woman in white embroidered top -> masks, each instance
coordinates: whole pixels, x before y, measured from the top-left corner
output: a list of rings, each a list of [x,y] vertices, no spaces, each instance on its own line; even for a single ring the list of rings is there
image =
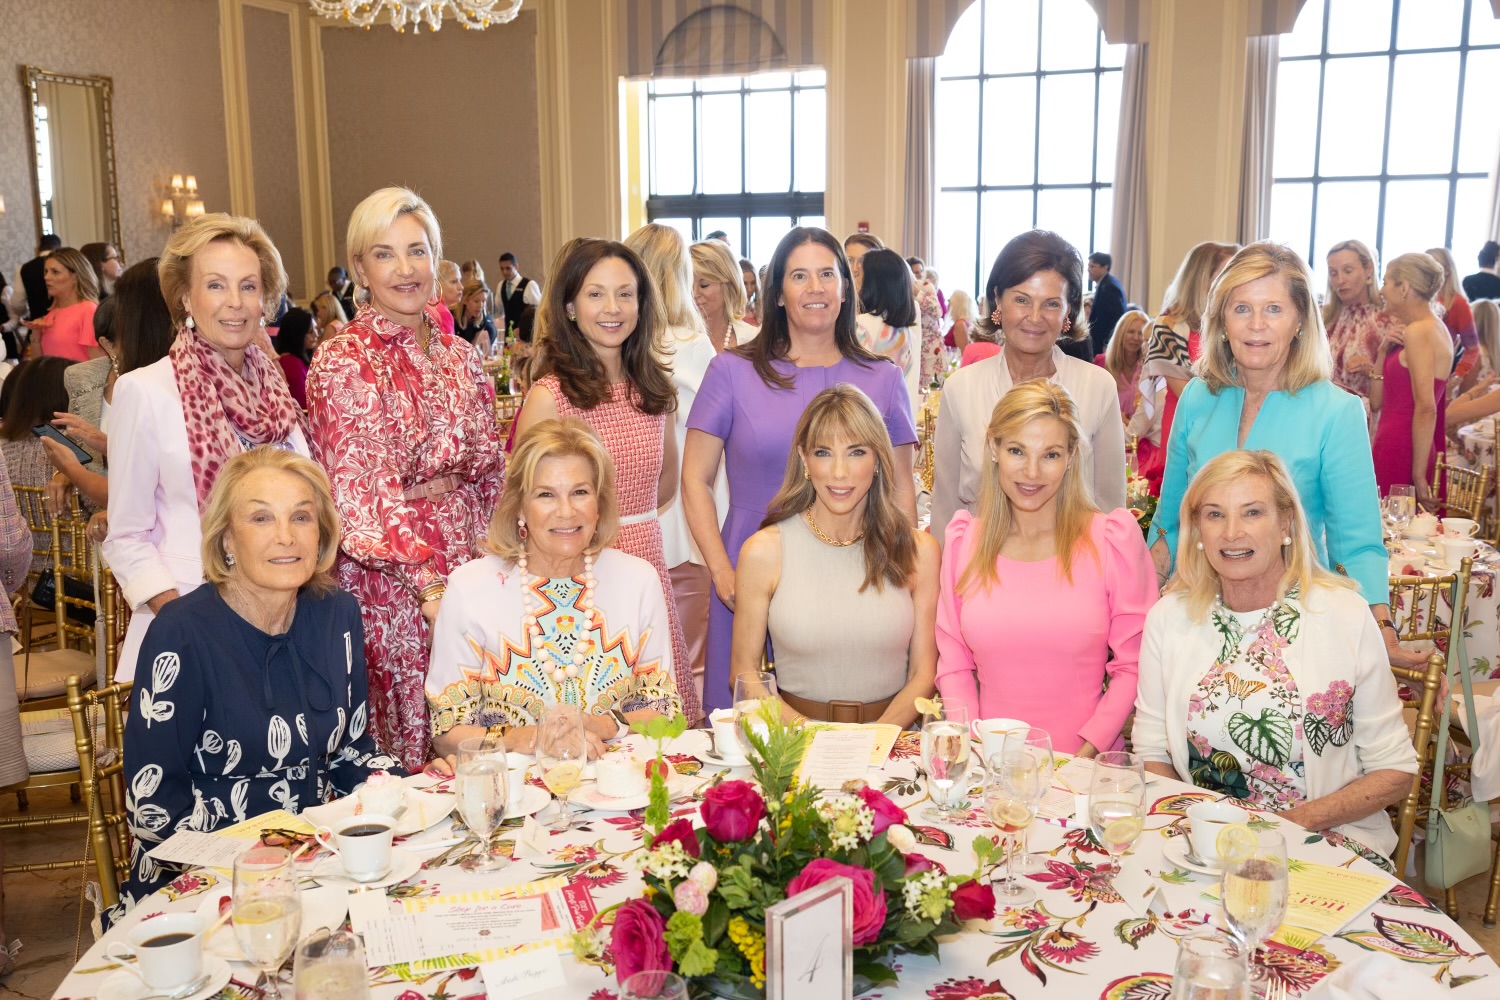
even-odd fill
[[[1398,839],[1384,808],[1407,793],[1417,766],[1382,636],[1354,582],[1320,567],[1296,490],[1282,461],[1269,451],[1224,452],[1206,464],[1190,483],[1181,506],[1185,536],[1174,581],[1147,617],[1141,653],[1133,742],[1149,770],[1244,800],[1249,805],[1389,857]]]

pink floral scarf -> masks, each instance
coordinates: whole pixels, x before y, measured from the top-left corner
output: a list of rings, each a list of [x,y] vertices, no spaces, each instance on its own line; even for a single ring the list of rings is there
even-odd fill
[[[246,350],[242,373],[236,373],[222,354],[193,330],[181,328],[169,352],[183,408],[192,467],[200,513],[223,465],[246,447],[283,442],[298,428],[305,429],[303,416],[293,399],[278,364],[254,343]]]

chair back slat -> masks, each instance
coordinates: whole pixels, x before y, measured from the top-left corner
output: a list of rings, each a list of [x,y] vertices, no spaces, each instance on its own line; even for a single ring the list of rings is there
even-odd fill
[[[1491,472],[1488,466],[1475,470],[1447,463],[1445,453],[1439,453],[1435,465],[1435,484],[1434,495],[1443,497],[1443,504],[1449,516],[1460,516],[1480,521],[1484,518],[1485,502],[1493,485]]]
[[[80,763],[81,785],[89,817],[89,837],[103,907],[107,909],[119,902],[120,879],[128,866],[129,844],[123,775],[124,714],[127,710],[132,688],[130,683],[115,684],[105,688],[85,691],[83,677],[74,674],[67,679],[67,698]],[[94,716],[103,714],[104,746],[96,746]]]

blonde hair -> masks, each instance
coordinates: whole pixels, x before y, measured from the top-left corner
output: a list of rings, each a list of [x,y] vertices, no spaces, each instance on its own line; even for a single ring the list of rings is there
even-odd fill
[[[676,229],[655,223],[648,223],[630,234],[623,242],[639,255],[652,279],[657,283],[666,325],[704,331],[703,321],[693,301],[693,264],[686,242]]]
[[[1233,256],[1212,285],[1202,342],[1204,350],[1193,368],[1215,394],[1228,386],[1244,386],[1225,331],[1224,315],[1230,296],[1240,286],[1263,277],[1278,276],[1283,280],[1299,317],[1299,332],[1294,336],[1282,373],[1282,387],[1291,394],[1332,376],[1332,359],[1322,318],[1313,300],[1311,272],[1299,255],[1284,244],[1262,241],[1248,245]]]
[[[262,314],[268,321],[276,313],[287,284],[287,276],[279,252],[258,222],[252,219],[213,212],[188,222],[171,234],[157,262],[157,270],[163,296],[171,313],[174,325],[181,327],[188,317],[183,302],[191,290],[192,261],[195,255],[211,243],[219,241],[233,242],[251,249],[258,257],[261,280]]]
[[[730,323],[741,318],[746,311],[747,295],[743,282],[743,274],[739,263],[728,248],[718,241],[703,241],[692,244],[690,250],[694,282],[704,279],[724,285],[723,298]],[[766,299],[763,293],[760,299]]]
[[[1442,265],[1428,253],[1413,252],[1402,254],[1387,263],[1386,276],[1392,284],[1404,284],[1411,293],[1419,298],[1431,302],[1442,287],[1445,273]]]
[[[1443,269],[1443,277],[1435,298],[1446,308],[1450,308],[1454,299],[1459,293],[1456,274],[1457,266],[1452,254],[1447,248],[1429,248],[1426,253],[1434,259]]]
[[[1297,491],[1282,460],[1271,451],[1231,450],[1214,457],[1199,470],[1187,488],[1180,509],[1181,524],[1175,576],[1167,591],[1182,592],[1190,618],[1201,622],[1220,591],[1220,581],[1205,552],[1197,519],[1212,492],[1230,483],[1255,476],[1265,477],[1272,487],[1272,501],[1292,543],[1282,546],[1285,568],[1277,588],[1277,604],[1295,586],[1304,596],[1316,586],[1338,589],[1356,589],[1355,581],[1335,574],[1321,566]]]
[[[457,263],[447,259],[439,260],[435,273],[437,280],[441,283],[453,278],[459,279],[461,283],[463,279],[461,269]]]
[[[400,215],[409,214],[421,225],[427,237],[434,260],[442,260],[442,239],[439,224],[428,203],[411,190],[403,187],[387,187],[375,191],[358,204],[351,214],[346,236],[348,259],[348,274],[358,279],[358,263],[373,244],[383,237]]]
[[[992,458],[990,451],[1037,419],[1052,418],[1064,424],[1068,440],[1068,465],[1057,495],[1055,541],[1057,564],[1064,579],[1071,583],[1073,558],[1082,547],[1099,557],[1089,532],[1093,516],[1098,512],[1078,459],[1083,430],[1076,405],[1065,387],[1040,378],[1016,384],[997,402],[986,430],[986,458]],[[978,538],[973,555],[959,577],[958,592],[971,593],[981,587],[986,590],[999,581],[997,561],[1013,521],[1012,504],[1000,485],[999,463],[985,460],[976,518]]]
[[[482,283],[486,281],[485,273],[482,264],[477,260],[473,259],[469,259],[462,262],[460,269],[461,277],[466,281],[473,280]]]
[[[329,593],[337,588],[332,572],[341,536],[341,524],[331,493],[330,482],[324,470],[312,461],[293,452],[267,445],[237,454],[224,464],[209,495],[202,517],[202,536],[200,552],[205,581],[216,586],[229,582],[234,572],[228,561],[224,541],[231,530],[232,509],[239,488],[252,473],[265,469],[280,471],[299,477],[311,488],[314,495],[319,536],[318,553],[314,571],[306,585],[317,593]]]
[[[309,305],[310,311],[314,312],[322,326],[334,321],[343,323],[348,321],[339,298],[330,291],[326,289],[314,296]]]
[[[615,485],[616,469],[608,452],[592,427],[577,418],[552,418],[536,423],[521,436],[507,462],[505,487],[492,517],[483,545],[490,552],[513,563],[524,553],[526,544],[520,533],[518,521],[524,516],[524,502],[534,485],[538,467],[544,459],[581,457],[591,465],[599,519],[586,551],[597,553],[613,542],[618,530],[618,511]]]
[[[1378,307],[1382,304],[1380,292],[1380,278],[1373,254],[1365,244],[1358,240],[1347,240],[1336,244],[1328,250],[1325,261],[1337,252],[1348,251],[1355,253],[1364,267],[1368,268],[1369,272],[1366,283],[1366,304]],[[1326,291],[1322,314],[1325,329],[1332,329],[1341,313],[1343,307],[1335,291],[1334,292],[1331,276]]]
[[[1161,317],[1170,317],[1186,323],[1190,329],[1201,330],[1212,284],[1221,264],[1240,249],[1238,244],[1206,241],[1194,246],[1183,259],[1177,272],[1165,293]],[[1158,322],[1167,322],[1159,317]]]
[[[968,321],[972,326],[975,320],[975,305],[972,297],[967,291],[960,289],[952,292],[949,298],[949,318],[951,322],[960,319]]]
[[[79,301],[99,302],[99,281],[93,264],[81,251],[70,247],[63,247],[51,252],[46,259],[55,261],[75,277],[77,297]]]
[[[484,293],[484,299],[480,309],[478,318],[482,319],[490,315],[489,292],[488,286],[482,280],[471,279],[463,283],[459,304],[459,313],[456,318],[460,323],[467,324],[470,320],[475,318],[468,315],[467,302],[473,292],[479,291]]]
[[[1484,355],[1484,359],[1493,371],[1500,363],[1500,305],[1493,300],[1481,299],[1472,303],[1472,311],[1478,342]]]
[[[1116,324],[1105,349],[1105,368],[1117,378],[1131,374],[1125,370],[1126,363],[1123,354],[1124,331],[1129,330],[1128,323],[1139,319],[1142,325],[1142,344],[1138,350],[1138,362],[1144,353],[1145,329],[1151,319],[1141,310],[1129,310],[1122,315]]]

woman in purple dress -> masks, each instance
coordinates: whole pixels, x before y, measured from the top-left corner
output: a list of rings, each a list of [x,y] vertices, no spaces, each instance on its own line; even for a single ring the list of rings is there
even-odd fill
[[[879,408],[896,451],[896,492],[915,525],[915,498],[912,480],[913,448],[917,438],[902,372],[895,365],[859,346],[856,328],[857,305],[848,261],[838,241],[822,228],[797,227],[781,240],[769,265],[764,290],[764,317],[760,335],[749,344],[721,353],[710,363],[689,417],[682,472],[682,498],[693,538],[702,552],[715,584],[710,613],[703,702],[705,712],[730,705],[728,678],[734,601],[734,574],[741,546],[762,524],[769,503],[780,487],[796,425],[806,405],[821,391],[840,382],[858,386]],[[713,485],[722,459],[729,485],[728,512],[717,509]]]

